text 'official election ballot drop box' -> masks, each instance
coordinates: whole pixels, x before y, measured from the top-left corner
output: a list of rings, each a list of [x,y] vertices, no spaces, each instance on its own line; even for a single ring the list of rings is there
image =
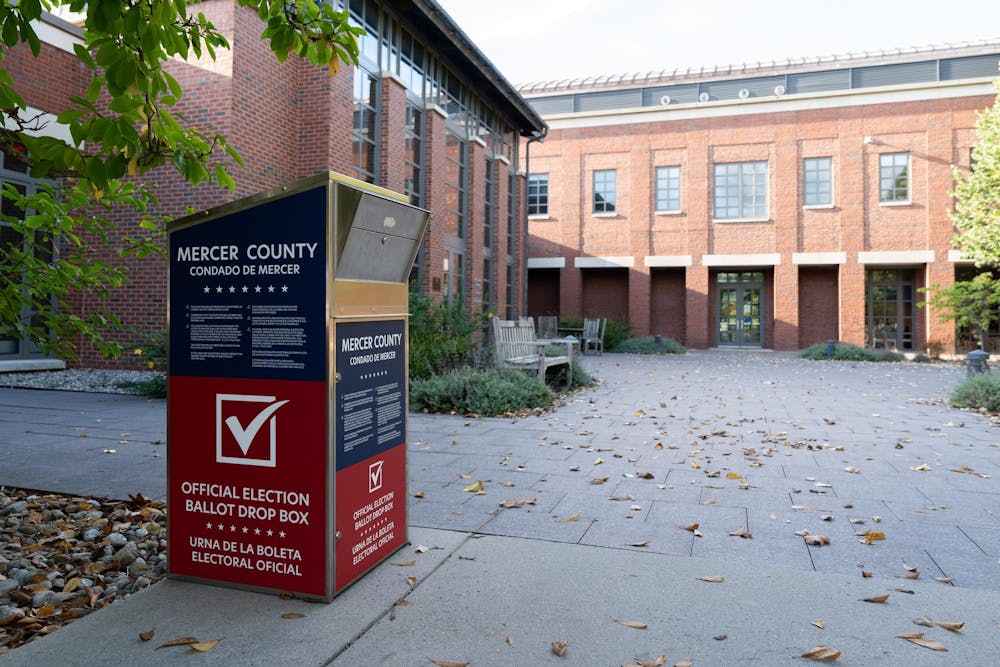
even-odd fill
[[[407,310],[409,273],[426,225],[428,212],[408,205],[403,196],[337,174],[323,174],[169,224],[169,311],[168,478],[169,571],[172,575],[213,583],[329,599],[406,543]]]

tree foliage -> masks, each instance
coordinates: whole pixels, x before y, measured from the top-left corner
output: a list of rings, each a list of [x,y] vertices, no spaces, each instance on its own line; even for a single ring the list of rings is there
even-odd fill
[[[939,317],[946,320],[954,320],[957,325],[975,332],[979,340],[981,349],[988,350],[988,332],[990,325],[996,321],[1000,312],[1000,279],[995,278],[990,272],[977,274],[972,280],[955,282],[952,286],[944,288],[930,288],[931,298],[920,306],[928,304],[940,312]]]
[[[75,45],[75,55],[91,78],[84,91],[67,99],[65,109],[49,109],[73,142],[51,136],[51,118],[32,112],[6,68],[0,69],[0,113],[8,130],[0,132],[0,149],[12,159],[28,162],[31,177],[43,183],[36,193],[23,193],[8,183],[3,189],[5,234],[0,244],[0,334],[29,340],[47,352],[73,357],[75,339],[82,337],[110,357],[121,352],[118,344],[105,339],[106,328],[117,322],[113,314],[100,308],[75,313],[68,308],[68,297],[77,289],[99,299],[128,280],[120,259],[129,255],[144,257],[159,251],[164,218],[149,215],[156,198],[142,183],[143,174],[160,167],[171,167],[190,185],[211,182],[233,190],[232,165],[243,165],[238,153],[220,134],[209,134],[190,123],[175,109],[183,95],[181,87],[164,66],[168,60],[211,57],[230,46],[225,36],[189,0],[22,0],[0,6],[0,62],[12,48],[27,48],[37,58],[42,46],[34,27],[42,12],[61,6],[83,14],[83,45]],[[240,7],[252,7],[263,21],[263,36],[280,62],[292,54],[336,72],[341,62],[357,63],[357,28],[349,25],[347,13],[315,1],[236,0]],[[137,221],[125,237],[118,236],[110,215],[125,208]]]
[[[962,249],[963,254],[973,260],[980,267],[1000,267],[1000,94],[991,107],[980,112],[976,123],[977,141],[971,150],[972,168],[967,174],[953,167],[955,208],[950,214],[957,231],[954,242]],[[994,83],[996,90],[1000,93],[1000,78]]]

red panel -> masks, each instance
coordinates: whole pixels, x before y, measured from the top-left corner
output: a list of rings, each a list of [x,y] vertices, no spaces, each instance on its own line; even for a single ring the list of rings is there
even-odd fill
[[[182,377],[169,378],[168,454],[169,570],[174,574],[326,597],[326,483],[327,457],[325,416],[327,412],[326,382],[318,382]]]
[[[335,546],[335,593],[339,592],[355,579],[406,543],[406,445],[402,444],[337,472],[335,484],[336,505],[335,528],[341,534]]]

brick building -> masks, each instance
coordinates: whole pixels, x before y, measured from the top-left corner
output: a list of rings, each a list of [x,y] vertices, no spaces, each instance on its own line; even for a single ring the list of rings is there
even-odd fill
[[[830,339],[902,351],[962,351],[972,342],[919,304],[923,285],[948,285],[975,270],[951,244],[952,165],[968,170],[977,111],[993,104],[1000,49],[999,41],[721,67],[530,84],[520,89],[551,127],[545,141],[528,147],[529,315],[605,316],[630,322],[635,334],[662,334],[695,348],[738,346],[792,350]]]
[[[241,152],[247,167],[232,172],[238,186],[235,193],[212,186],[192,188],[168,171],[150,174],[163,213],[179,217],[187,207],[206,208],[330,169],[409,195],[413,203],[431,211],[430,225],[410,281],[414,289],[434,298],[462,299],[468,307],[514,316],[522,313],[524,300],[524,178],[517,173],[519,137],[541,134],[546,125],[434,0],[340,0],[350,11],[353,22],[365,28],[358,67],[344,66],[335,76],[294,57],[280,64],[260,36],[263,26],[256,13],[229,0],[207,0],[196,5],[228,39],[233,47],[213,61],[169,62],[168,67],[185,91],[178,110],[204,130],[221,133]],[[87,86],[86,71],[73,57],[73,44],[81,42],[78,28],[49,15],[38,29],[43,45],[39,60],[20,48],[13,49],[3,61],[29,105],[39,111],[56,113],[67,107],[67,96]],[[130,262],[131,283],[108,298],[111,307],[128,327],[152,333],[166,328],[166,263],[158,259]],[[0,338],[0,367],[37,367],[62,362],[42,359],[25,341]],[[22,164],[0,164],[0,180],[34,188]],[[81,366],[104,364],[93,349],[82,347]],[[59,133],[62,128],[53,122],[44,131]],[[122,219],[122,234],[133,223]],[[84,308],[91,295],[79,295]]]

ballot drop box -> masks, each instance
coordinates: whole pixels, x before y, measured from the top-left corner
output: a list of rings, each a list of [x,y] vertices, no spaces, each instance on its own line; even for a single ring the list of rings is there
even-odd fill
[[[409,205],[402,195],[330,172],[175,221],[168,226],[169,250],[168,511],[170,576],[218,584],[329,600],[407,542],[406,492],[408,277],[427,222],[428,212]]]

